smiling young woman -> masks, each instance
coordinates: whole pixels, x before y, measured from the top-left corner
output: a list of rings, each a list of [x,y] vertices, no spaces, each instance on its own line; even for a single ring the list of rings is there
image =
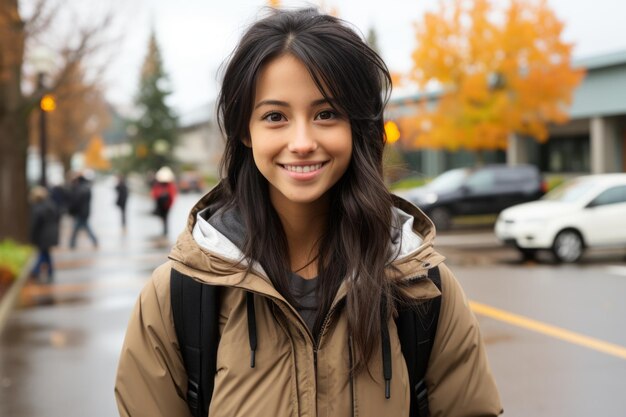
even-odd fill
[[[130,322],[118,370],[116,396],[122,416],[189,416],[188,403],[197,417],[302,416],[367,417],[419,415],[413,386],[395,318],[400,307],[419,311],[441,296],[438,324],[424,378],[431,416],[494,416],[501,412],[499,396],[489,366],[477,323],[455,278],[433,247],[434,227],[419,209],[388,193],[383,180],[384,108],[390,89],[390,75],[383,61],[345,22],[312,9],[286,11],[274,10],[247,30],[226,67],[218,104],[219,123],[226,138],[222,182],[197,203],[166,264],[158,268],[142,293]],[[174,274],[182,274],[203,288],[219,288],[218,299],[202,304],[198,310],[216,309],[217,323],[219,347],[215,347],[215,372],[197,375],[182,363],[189,349],[176,335],[181,328],[193,327],[172,312],[177,291],[170,291]],[[197,395],[198,378],[210,387],[210,405]],[[415,339],[412,350],[420,352]]]

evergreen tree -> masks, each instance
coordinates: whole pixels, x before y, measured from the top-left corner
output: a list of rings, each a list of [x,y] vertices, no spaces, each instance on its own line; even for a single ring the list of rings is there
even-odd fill
[[[136,168],[157,171],[161,166],[174,164],[172,149],[176,143],[177,133],[177,117],[167,104],[166,99],[171,93],[170,89],[169,78],[164,69],[160,50],[153,30],[150,37],[147,56],[144,61],[141,71],[140,87],[136,103],[140,112],[140,116],[135,123],[134,154],[136,161]]]

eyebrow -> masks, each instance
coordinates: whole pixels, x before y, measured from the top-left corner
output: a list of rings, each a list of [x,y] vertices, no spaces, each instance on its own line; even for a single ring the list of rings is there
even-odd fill
[[[284,101],[268,99],[269,100],[264,100],[256,104],[254,108],[255,110],[260,107],[266,105],[270,105],[284,107],[289,107],[289,103]],[[320,106],[318,105],[327,104],[336,106],[336,101],[333,99],[320,98],[322,99],[315,100],[311,103],[311,107]]]

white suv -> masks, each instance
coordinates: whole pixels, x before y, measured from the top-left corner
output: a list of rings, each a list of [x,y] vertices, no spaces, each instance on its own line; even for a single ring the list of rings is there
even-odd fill
[[[556,258],[562,262],[578,262],[586,247],[626,247],[626,173],[592,175],[578,177],[564,183],[545,195],[540,200],[511,207],[501,212],[495,226],[495,233],[498,238],[506,243],[513,244],[521,251],[525,258],[532,258],[537,250],[544,249],[551,250]]]

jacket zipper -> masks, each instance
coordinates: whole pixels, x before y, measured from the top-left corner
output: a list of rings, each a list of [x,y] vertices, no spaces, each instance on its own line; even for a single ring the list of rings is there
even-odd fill
[[[325,318],[320,331],[319,337],[316,342],[314,338],[314,363],[317,364],[317,352],[321,343],[321,342],[332,316],[342,302],[342,300],[334,304],[331,308]],[[317,366],[316,369],[317,371]]]
[[[321,344],[321,341],[332,316],[337,308],[340,302],[338,302],[332,306],[325,318],[320,330],[319,337],[316,341],[312,334],[311,335],[313,338],[313,350],[314,372],[315,378],[316,390],[317,392],[317,381],[318,369],[317,365],[318,359],[318,351]]]
[[[325,330],[330,319],[331,314],[334,312],[335,308],[333,307],[326,316],[322,326],[320,330],[320,334],[318,340],[317,340],[313,337],[314,344],[313,345],[313,350],[314,368],[316,376],[317,376],[317,360],[318,352],[322,336],[323,336]]]

